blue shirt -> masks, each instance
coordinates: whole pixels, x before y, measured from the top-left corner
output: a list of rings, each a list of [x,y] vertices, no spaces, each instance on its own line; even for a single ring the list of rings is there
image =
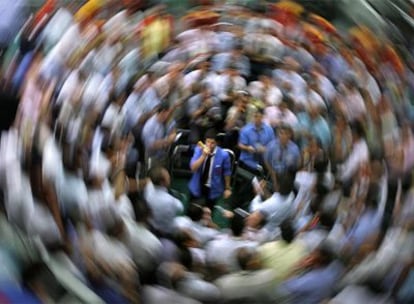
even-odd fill
[[[225,188],[224,176],[231,176],[231,166],[230,157],[228,153],[221,148],[217,146],[214,157],[211,174],[210,190],[209,199],[216,199],[220,197],[224,192]],[[197,197],[201,197],[201,179],[203,170],[203,166],[200,166],[197,171],[194,172],[191,179],[189,183],[189,189],[192,194]],[[190,166],[201,157],[202,153],[202,149],[197,146],[195,149],[193,156],[190,162]]]
[[[324,267],[312,270],[305,274],[291,279],[281,284],[280,288],[283,291],[287,291],[289,295],[289,303],[295,303],[318,304],[323,300],[330,297],[336,283],[343,271],[343,266],[338,262],[334,262],[329,265]]]
[[[354,227],[350,230],[346,236],[346,241],[351,243],[351,247],[353,252],[357,252],[363,243],[371,236],[376,233],[378,233],[381,225],[381,217],[375,209],[368,209],[364,211],[364,212],[358,220]]]
[[[274,131],[268,124],[262,123],[258,129],[254,123],[249,123],[241,129],[239,139],[239,143],[248,146],[252,146],[256,148],[260,146],[267,146],[271,141],[275,139]],[[240,155],[239,160],[251,168],[256,169],[258,165],[262,165],[263,156],[256,153],[253,154],[246,151],[241,151]]]
[[[342,81],[343,77],[346,73],[346,72],[350,70],[348,63],[346,61],[341,55],[334,52],[330,52],[321,58],[320,59],[319,61],[324,68],[325,68],[328,73],[328,77],[336,84],[340,83]]]
[[[285,173],[290,170],[297,170],[299,165],[300,157],[301,157],[299,148],[294,142],[290,141],[287,143],[286,147],[282,147],[280,143],[279,139],[275,139],[268,144],[265,155],[265,160],[271,167],[276,173],[281,174]]]

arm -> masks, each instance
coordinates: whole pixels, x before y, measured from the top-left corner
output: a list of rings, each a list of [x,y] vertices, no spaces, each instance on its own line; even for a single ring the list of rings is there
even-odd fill
[[[156,130],[154,130],[154,125],[148,125],[148,121],[144,126],[143,133],[143,137],[145,145],[150,151],[164,149],[166,148],[174,142],[175,138],[176,135],[174,131],[172,132],[168,135],[163,138],[157,139],[156,136]]]
[[[204,162],[208,154],[208,152],[206,149],[202,150],[198,147],[197,147],[195,151],[192,159],[190,163],[190,168],[192,172],[196,172]]]
[[[224,198],[226,199],[231,196],[232,193],[231,184],[232,169],[233,169],[230,156],[229,155],[226,151],[225,153],[226,153],[224,160],[224,165],[223,163],[224,171],[224,179],[225,185]]]
[[[224,195],[223,195],[225,199],[229,198],[232,194],[232,190],[230,185],[231,181],[231,176],[225,176],[225,188]]]
[[[238,118],[239,114],[239,113],[238,109],[234,109],[230,108],[227,114],[227,116],[225,122],[225,130],[228,131],[234,128]]]
[[[238,144],[238,148],[241,150],[252,154],[256,152],[256,150],[253,146],[249,145],[245,145],[239,142]]]
[[[209,108],[209,106],[207,105],[201,105],[201,106],[194,111],[193,111],[191,115],[191,119],[194,120],[199,117],[205,114]]]
[[[256,148],[251,145],[249,145],[249,142],[246,129],[243,128],[240,133],[240,137],[239,139],[238,146],[240,150],[245,151],[252,154],[256,152]]]
[[[173,143],[176,136],[176,135],[177,134],[173,133],[164,138],[157,140],[154,141],[150,146],[150,150],[157,150],[164,149],[171,145]]]
[[[264,217],[260,211],[258,210],[256,210],[246,218],[246,225],[251,228],[258,228],[264,219]]]

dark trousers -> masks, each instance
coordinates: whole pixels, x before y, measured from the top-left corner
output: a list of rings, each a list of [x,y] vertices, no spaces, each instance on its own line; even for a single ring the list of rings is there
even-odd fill
[[[197,197],[190,193],[190,201],[196,200],[200,200],[201,199],[204,205],[209,208],[213,211],[214,206],[217,204],[218,200],[218,199],[209,199],[210,189],[211,188],[204,185],[201,188],[201,196]]]

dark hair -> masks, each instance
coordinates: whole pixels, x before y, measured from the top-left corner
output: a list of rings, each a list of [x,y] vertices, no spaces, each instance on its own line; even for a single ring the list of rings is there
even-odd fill
[[[117,238],[123,233],[125,228],[123,220],[115,213],[111,214],[107,214],[106,217],[106,221],[109,223],[106,223],[106,231],[107,235],[113,237]]]
[[[262,115],[264,114],[264,108],[260,107],[257,107],[256,110],[255,114],[258,113]]]
[[[294,188],[294,184],[295,174],[290,172],[285,173],[287,174],[279,175],[278,177],[279,189],[279,193],[282,195],[286,195],[290,194],[293,190]]]
[[[290,219],[287,219],[283,221],[280,226],[281,234],[282,239],[288,243],[291,243],[293,240],[295,236],[295,232],[291,221]]]
[[[167,170],[164,167],[160,166],[155,166],[150,169],[148,173],[148,176],[153,184],[158,186],[162,184],[164,181],[164,173],[163,175],[164,170]]]
[[[355,134],[360,137],[365,137],[365,131],[362,124],[360,122],[356,121],[351,124],[351,130],[353,134]]]
[[[201,220],[203,216],[203,212],[204,213],[202,205],[203,205],[201,202],[199,203],[195,201],[190,203],[187,211],[187,215],[189,216],[192,221],[196,222]]]
[[[166,102],[162,102],[158,107],[157,109],[157,113],[163,112],[164,111],[168,111],[170,109],[170,105]]]
[[[248,267],[249,262],[250,262],[253,257],[255,253],[250,249],[246,247],[242,247],[237,250],[237,255],[236,253],[238,263],[240,267],[242,270],[246,270]]]
[[[323,226],[331,230],[334,225],[336,220],[333,212],[323,211],[320,214],[319,219],[319,223]]]
[[[365,204],[368,207],[374,207],[374,208],[378,206],[378,202],[379,194],[380,190],[378,185],[373,183],[372,182],[369,186]]]
[[[193,265],[193,257],[190,250],[186,247],[180,247],[179,249],[178,256],[179,262],[188,269],[191,270]]]
[[[40,280],[46,276],[46,275],[50,275],[50,271],[47,266],[43,261],[39,261],[41,262],[33,262],[23,268],[22,275],[23,283],[26,287],[30,289],[32,284],[38,280]]]
[[[212,139],[216,140],[217,138],[217,133],[215,129],[210,129],[206,131],[204,138],[207,139]]]
[[[334,261],[336,257],[332,244],[328,241],[325,240],[319,245],[317,249],[319,253],[319,257],[320,264],[325,265],[327,265]]]
[[[231,221],[230,226],[232,232],[234,236],[241,236],[244,230],[245,226],[245,220],[242,216],[237,213],[234,213],[234,215]]]

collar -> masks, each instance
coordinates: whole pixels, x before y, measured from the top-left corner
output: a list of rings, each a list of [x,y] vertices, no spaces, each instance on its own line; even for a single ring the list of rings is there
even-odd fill
[[[264,129],[264,124],[263,122],[259,124],[261,125],[258,126],[254,123],[252,123],[253,129],[256,131],[262,131],[260,130]]]
[[[215,148],[211,154],[209,155],[214,156],[215,156],[215,155],[217,152],[217,147],[215,147]]]

